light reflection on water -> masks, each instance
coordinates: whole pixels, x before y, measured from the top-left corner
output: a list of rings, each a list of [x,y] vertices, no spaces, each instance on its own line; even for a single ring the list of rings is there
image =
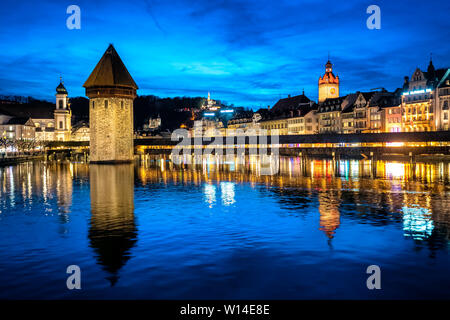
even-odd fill
[[[0,168],[0,298],[11,298],[309,298],[449,298],[448,287],[450,208],[450,163],[411,163],[345,160],[306,160],[299,157],[280,158],[280,173],[276,175],[261,175],[261,165],[257,158],[227,160],[215,156],[175,165],[168,156],[153,156],[136,165],[89,165],[81,163],[57,162],[41,163],[35,162]],[[83,272],[83,291],[75,293],[65,289],[65,268],[71,264],[79,264]],[[368,291],[365,287],[365,266],[378,263],[383,271],[383,292]]]

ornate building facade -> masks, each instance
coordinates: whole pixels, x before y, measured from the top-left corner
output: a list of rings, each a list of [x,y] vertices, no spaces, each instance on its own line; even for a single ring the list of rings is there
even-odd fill
[[[439,80],[442,79],[448,69],[440,69],[436,70],[431,60],[430,61],[426,73],[417,67],[410,79],[405,76],[405,82],[403,87],[402,102],[402,131],[410,132],[413,131],[432,131],[441,129],[442,127],[440,106],[438,102],[438,88]]]
[[[450,109],[449,111],[450,103],[450,69],[447,69],[445,74],[440,81],[437,87],[437,92],[436,96],[437,100],[435,106],[436,104],[436,110],[438,115],[438,119],[437,126],[438,130],[450,130]]]

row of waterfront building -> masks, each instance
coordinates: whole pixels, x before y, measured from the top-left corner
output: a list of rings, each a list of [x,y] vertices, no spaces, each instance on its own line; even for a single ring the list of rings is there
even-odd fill
[[[72,112],[67,91],[61,79],[59,84],[56,89],[56,103],[54,108],[49,108],[48,106],[36,107],[24,104],[19,104],[13,108],[0,108],[0,138],[11,140],[18,140],[57,141],[89,141],[89,125],[86,121],[82,121],[72,124]]]
[[[430,131],[449,130],[450,78],[450,68],[435,69],[431,59],[426,72],[417,68],[411,77],[405,77],[403,87],[392,92],[382,89],[375,91],[354,93],[339,97],[339,77],[333,74],[331,61],[327,61],[325,74],[318,81],[319,96],[318,103],[310,99],[304,94],[280,99],[274,106],[267,109],[261,109],[254,113],[250,112],[238,114],[228,122],[227,130],[223,127],[222,131],[241,129],[266,129],[269,133],[275,130],[282,135],[292,134],[343,133],[368,133]]]
[[[304,94],[283,98],[271,107],[254,111],[246,111],[242,108],[222,108],[208,95],[205,106],[199,111],[202,115],[193,127],[202,128],[202,135],[207,131],[217,134],[218,130],[223,135],[231,134],[238,129],[265,129],[270,134],[277,133],[283,135],[299,135],[308,134],[405,132],[449,130],[450,78],[450,68],[435,69],[430,59],[427,71],[422,71],[418,67],[410,77],[405,77],[403,87],[391,92],[384,89],[367,92],[356,92],[343,96],[339,95],[340,78],[334,75],[331,62],[326,62],[324,75],[318,79],[318,102],[311,100]],[[28,111],[20,110],[15,114],[0,108],[0,138],[13,139],[34,139],[42,141],[89,141],[91,128],[86,120],[72,125],[72,115],[68,93],[61,79],[56,89],[56,104],[53,110],[34,110]],[[118,112],[111,113],[108,103],[114,103],[104,99],[102,103],[106,113],[99,119],[106,119]],[[149,128],[161,128],[161,117],[150,119]],[[134,88],[135,84],[124,65],[118,72],[125,75]],[[98,111],[91,100],[90,105],[91,115]],[[104,54],[118,56],[112,47]],[[127,113],[129,125],[132,131],[132,116]],[[104,135],[111,135],[110,126],[106,126]],[[124,108],[124,101],[117,110]],[[123,119],[117,119],[118,123],[123,123]]]

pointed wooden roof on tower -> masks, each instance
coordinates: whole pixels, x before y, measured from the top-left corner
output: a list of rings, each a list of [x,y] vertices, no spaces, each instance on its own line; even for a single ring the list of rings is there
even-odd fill
[[[112,44],[110,44],[102,57],[84,84],[83,87],[87,88],[92,87],[129,87],[134,89],[138,89],[138,87],[125,66]]]

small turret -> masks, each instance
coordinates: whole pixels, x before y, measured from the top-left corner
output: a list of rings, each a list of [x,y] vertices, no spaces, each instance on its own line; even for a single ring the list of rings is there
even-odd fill
[[[432,58],[430,56],[430,61],[427,70],[427,76],[428,82],[429,84],[433,84],[437,79],[436,78],[436,72],[434,66],[432,62]]]
[[[409,78],[410,77],[406,76],[404,78],[403,90],[407,91],[409,88]]]

